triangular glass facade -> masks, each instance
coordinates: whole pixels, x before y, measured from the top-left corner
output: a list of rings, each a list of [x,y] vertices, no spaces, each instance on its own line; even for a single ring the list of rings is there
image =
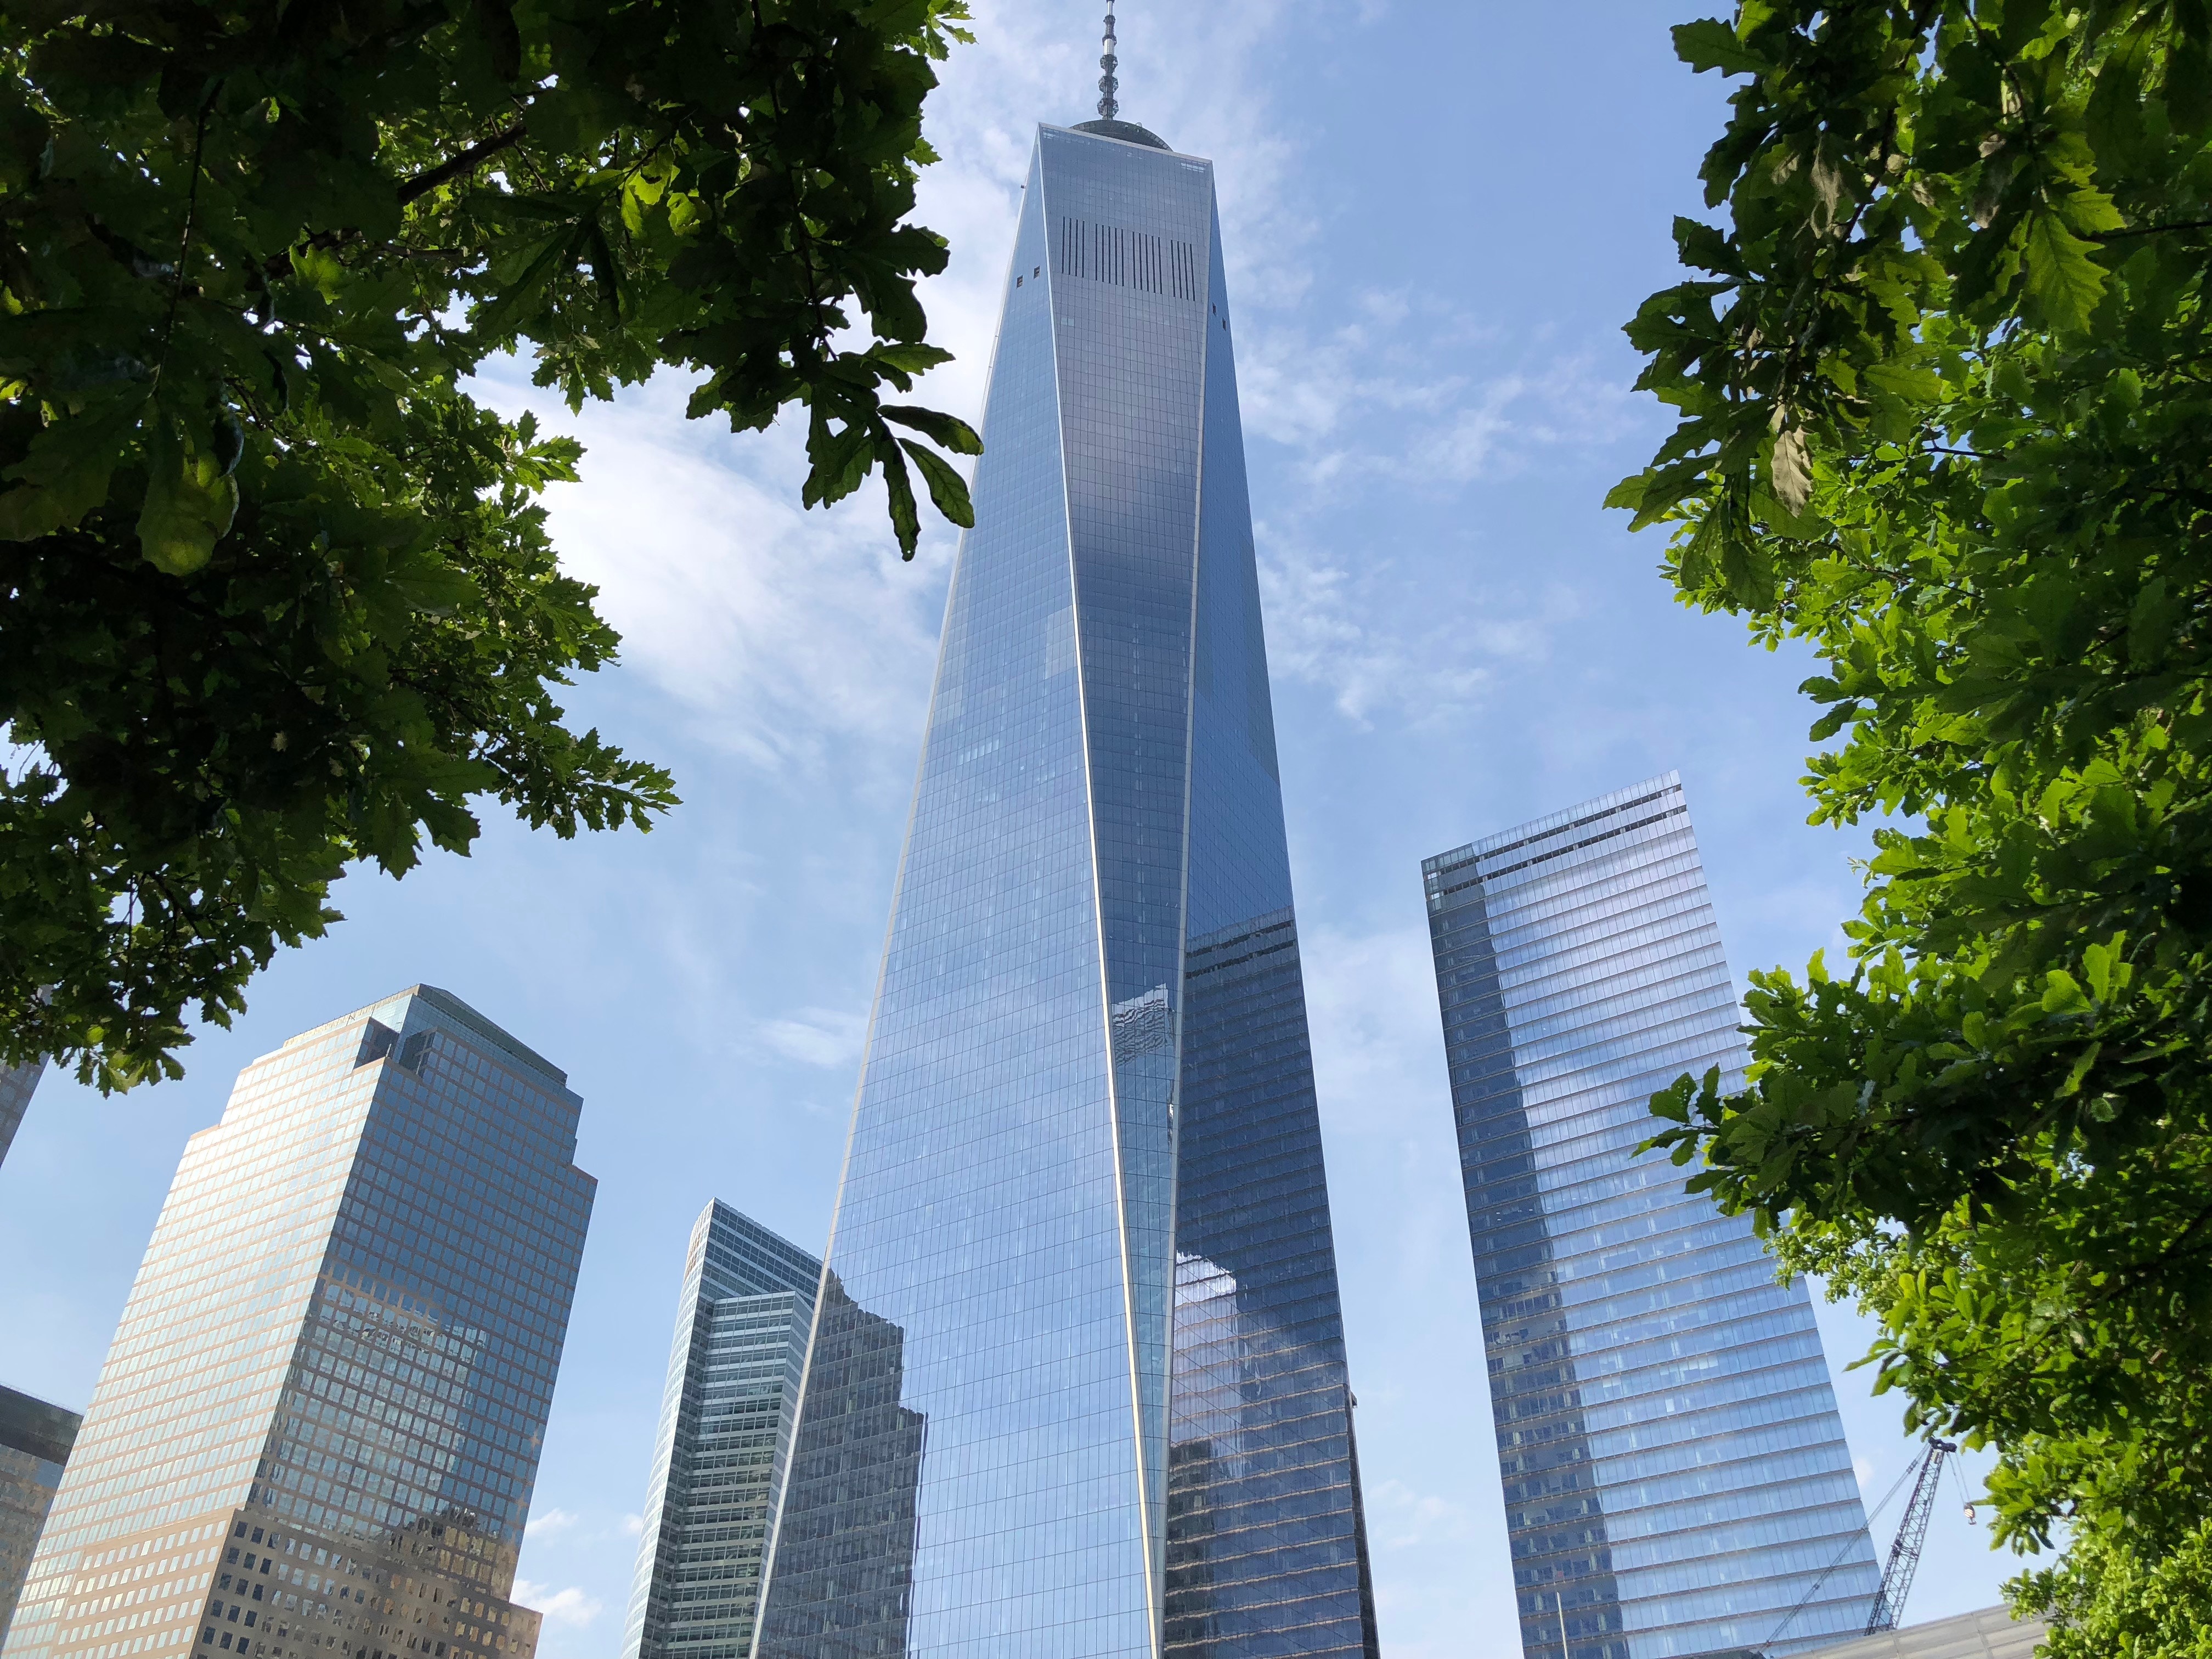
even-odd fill
[[[1114,131],[1040,130],[1007,285],[975,488],[977,518],[961,550],[835,1228],[757,1650],[762,1657],[1360,1655],[1376,1651],[1335,1275],[1291,894],[1211,167]]]

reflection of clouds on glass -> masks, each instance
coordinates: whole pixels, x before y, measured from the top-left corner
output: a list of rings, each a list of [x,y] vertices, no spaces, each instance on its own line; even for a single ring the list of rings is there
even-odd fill
[[[976,524],[963,542],[841,1195],[820,1320],[763,1619],[761,1659],[949,1650],[1197,1657],[1224,1635],[1270,1650],[1372,1652],[1373,1632],[1245,482],[1225,286],[1209,166],[1118,130],[1098,137],[1048,128],[1040,135],[1018,228],[975,487]],[[1177,1255],[1214,1265],[1207,1281],[1176,1282]]]
[[[1285,908],[1193,936],[1188,944],[1179,1173],[1166,1614],[1169,1650],[1200,1656],[1221,1634],[1296,1622],[1314,1635],[1316,1650],[1375,1653],[1377,1642],[1295,921]]]
[[[1858,1490],[1805,1285],[1781,1285],[1747,1218],[1723,1215],[1664,1158],[1637,1156],[1651,1127],[1647,1101],[1680,1076],[1718,1069],[1723,1091],[1742,1086],[1739,1012],[1680,781],[1669,774],[1427,860],[1424,868],[1524,1641],[1535,1652],[1559,1631],[1599,1655],[1759,1648],[1781,1656],[1833,1643],[1863,1629],[1878,1578]]]

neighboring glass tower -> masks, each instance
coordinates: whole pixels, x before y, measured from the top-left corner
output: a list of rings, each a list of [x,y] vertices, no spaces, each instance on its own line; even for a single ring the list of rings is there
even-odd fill
[[[220,1124],[192,1136],[143,1262],[37,1552],[5,1659],[529,1659],[539,1617],[508,1598],[596,1183],[572,1164],[580,1103],[559,1071],[447,993],[421,986],[296,1037],[241,1073]]]
[[[4,1161],[30,1099],[45,1072],[44,1061],[15,1066],[0,1066],[0,1163]]]
[[[1666,1157],[1635,1157],[1655,1130],[1647,1100],[1680,1076],[1719,1067],[1725,1087],[1741,1088],[1745,1061],[1737,1006],[1679,780],[1673,773],[1425,860],[1424,871],[1527,1659],[1651,1659],[1753,1648],[1777,1659],[1863,1629],[1879,1578],[1809,1298],[1802,1281],[1783,1286],[1747,1218],[1722,1216]]]
[[[1040,130],[1007,279],[975,486],[976,522],[962,543],[763,1618],[761,1659],[900,1655],[1019,1659],[1375,1653],[1332,1237],[1308,1047],[1211,163],[1172,152],[1141,127],[1109,121]]]
[[[749,1659],[765,1558],[783,1480],[821,1272],[820,1261],[718,1200],[702,1212],[691,1235],[623,1645],[624,1659]]]
[[[4,1640],[36,1546],[82,1420],[78,1414],[0,1384],[0,1640]]]

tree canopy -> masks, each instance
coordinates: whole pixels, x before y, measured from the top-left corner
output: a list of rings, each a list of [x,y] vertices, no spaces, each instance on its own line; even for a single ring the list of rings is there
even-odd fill
[[[1756,641],[1809,644],[1824,667],[1802,690],[1821,706],[1807,780],[1814,822],[1875,825],[1865,908],[1849,925],[1850,963],[1752,975],[1748,1091],[1688,1079],[1654,1102],[1691,1180],[1771,1232],[1788,1267],[1820,1269],[1880,1316],[1879,1385],[1902,1392],[1911,1425],[1999,1450],[1990,1488],[2000,1540],[2072,1546],[2066,1563],[2015,1582],[2017,1602],[2059,1619],[2054,1653],[2200,1654],[2212,1607],[2204,1567],[2212,1429],[2212,368],[2203,296],[2212,223],[2212,12],[2199,0],[1745,1],[1734,15],[1675,31],[1686,62],[1743,78],[1702,176],[1723,224],[1676,222],[1682,262],[1701,274],[1646,301],[1628,333],[1650,361],[1642,381],[1680,416],[1651,465],[1610,499],[1673,532],[1665,571],[1687,605],[1745,616]]]
[[[330,883],[356,860],[401,874],[431,845],[465,852],[484,794],[560,834],[648,822],[676,800],[665,773],[562,722],[555,688],[610,660],[617,642],[584,586],[559,574],[538,494],[575,473],[579,448],[480,407],[464,383],[489,356],[520,350],[572,407],[667,368],[691,377],[690,413],[756,430],[793,405],[807,419],[807,504],[839,501],[880,467],[896,539],[910,557],[920,530],[915,475],[946,518],[970,522],[965,483],[945,457],[981,449],[963,422],[896,399],[947,354],[930,344],[915,283],[945,264],[942,239],[911,222],[923,100],[966,12],[955,0],[8,0],[0,12],[0,1060],[66,1055],[104,1089],[175,1072],[190,1014],[225,1023],[272,951],[325,931]]]

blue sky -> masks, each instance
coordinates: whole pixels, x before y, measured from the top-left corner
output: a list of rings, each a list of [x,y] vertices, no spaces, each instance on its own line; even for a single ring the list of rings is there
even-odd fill
[[[1653,572],[1661,548],[1597,504],[1664,432],[1618,328],[1644,295],[1674,280],[1670,217],[1698,210],[1698,159],[1721,125],[1725,88],[1673,62],[1666,7],[1585,0],[1569,7],[1226,0],[1173,9],[1133,0],[1122,13],[1124,113],[1218,166],[1294,866],[1385,1647],[1395,1659],[1506,1659],[1517,1654],[1475,1304],[1421,902],[1421,857],[1672,767],[1682,771],[1735,969],[1802,961],[1856,905],[1855,838],[1803,824],[1804,659],[1751,649],[1735,623],[1683,612]],[[217,1118],[238,1068],[295,1032],[420,980],[450,988],[565,1067],[586,1103],[579,1161],[601,1184],[522,1570],[548,1620],[544,1659],[615,1659],[685,1239],[699,1207],[719,1195],[813,1249],[825,1237],[953,548],[942,532],[902,566],[872,493],[829,514],[799,511],[794,434],[732,435],[681,418],[683,386],[659,384],[562,425],[587,441],[586,480],[553,498],[562,550],[628,637],[623,664],[576,690],[573,714],[675,769],[686,804],[662,829],[563,843],[492,820],[472,859],[436,858],[401,885],[364,873],[343,884],[335,936],[277,963],[234,1030],[203,1034],[181,1081],[110,1103],[50,1076],[0,1176],[0,1380],[82,1408],[186,1136]],[[1099,0],[988,0],[928,112],[937,149],[921,217],[953,240],[952,266],[927,293],[938,337],[959,355],[927,390],[975,418],[1033,124],[1088,115]],[[1869,1400],[1856,1317],[1822,1310],[1861,1479],[1879,1498],[1912,1453],[1892,1400]],[[1939,1506],[1911,1618],[1990,1605],[2014,1565],[1960,1520],[1954,1494]],[[532,396],[520,374],[483,390],[510,410]]]

